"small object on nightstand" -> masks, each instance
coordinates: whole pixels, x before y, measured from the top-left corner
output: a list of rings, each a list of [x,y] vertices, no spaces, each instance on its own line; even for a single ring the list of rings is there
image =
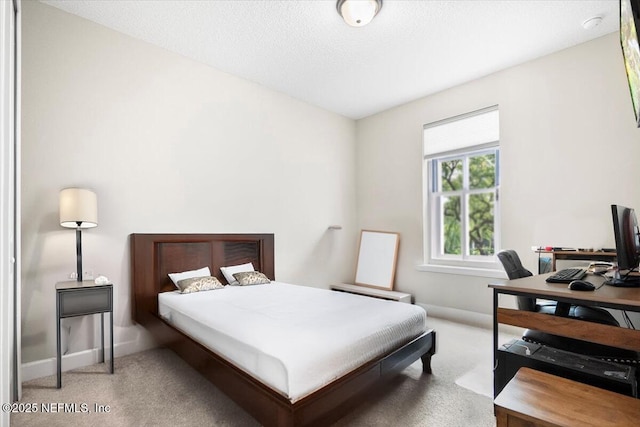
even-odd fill
[[[107,277],[103,276],[98,276],[95,280],[95,284],[98,285],[105,285],[111,283],[109,279]]]
[[[104,312],[110,313],[110,374],[114,373],[113,319],[113,284],[109,283],[105,284],[97,284],[89,280],[81,282],[73,281],[58,282],[55,287],[56,291],[57,347],[57,388],[61,388],[61,365],[62,361],[61,348],[61,319],[65,318],[95,314],[101,314],[101,362],[105,362],[104,351]]]

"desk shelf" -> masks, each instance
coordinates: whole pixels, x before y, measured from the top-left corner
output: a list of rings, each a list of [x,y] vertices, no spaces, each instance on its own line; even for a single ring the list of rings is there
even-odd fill
[[[549,254],[552,258],[552,271],[556,271],[556,262],[559,260],[591,261],[614,262],[616,261],[616,252],[602,251],[589,251],[577,250],[573,251],[567,250],[553,250],[549,251],[545,250],[538,250],[537,253],[542,254]]]

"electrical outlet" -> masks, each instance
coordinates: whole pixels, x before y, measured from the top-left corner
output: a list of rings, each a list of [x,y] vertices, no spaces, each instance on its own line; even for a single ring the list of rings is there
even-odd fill
[[[85,280],[94,280],[93,270],[87,270],[83,272],[83,275],[82,279]],[[71,272],[73,273],[69,273],[68,278],[72,280],[77,280],[78,277],[77,272]]]

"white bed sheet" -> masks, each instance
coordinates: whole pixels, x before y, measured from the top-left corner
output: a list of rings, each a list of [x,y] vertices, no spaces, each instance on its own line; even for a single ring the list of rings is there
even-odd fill
[[[178,291],[161,293],[159,297],[159,314],[170,323],[208,348],[285,395],[294,402],[365,363],[416,337],[426,330],[426,311],[419,306],[309,287],[274,282],[265,285],[243,286],[227,286],[223,289],[182,295]]]

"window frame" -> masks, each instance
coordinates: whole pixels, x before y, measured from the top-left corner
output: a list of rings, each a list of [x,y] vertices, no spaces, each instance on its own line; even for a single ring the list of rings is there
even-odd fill
[[[424,230],[424,265],[420,266],[419,270],[457,273],[458,274],[474,274],[478,272],[491,277],[502,277],[502,270],[496,255],[500,249],[501,238],[500,233],[501,223],[500,210],[500,182],[501,170],[500,143],[499,139],[481,143],[473,144],[452,150],[426,154],[425,132],[423,132],[423,192],[424,214],[423,220]],[[487,256],[469,254],[468,234],[469,230],[468,199],[471,194],[494,193],[494,228],[493,232],[494,248],[494,254]],[[442,205],[439,201],[448,195],[461,196],[462,246],[463,250],[461,255],[454,255],[444,254],[440,216],[438,211]],[[482,189],[469,189],[469,158],[492,152],[496,154],[495,167],[496,173],[494,186]],[[436,188],[440,182],[438,165],[445,161],[454,159],[463,159],[463,185],[461,190],[446,191]],[[497,105],[480,110],[425,125],[423,129],[474,117],[478,115],[495,111],[499,111]]]

